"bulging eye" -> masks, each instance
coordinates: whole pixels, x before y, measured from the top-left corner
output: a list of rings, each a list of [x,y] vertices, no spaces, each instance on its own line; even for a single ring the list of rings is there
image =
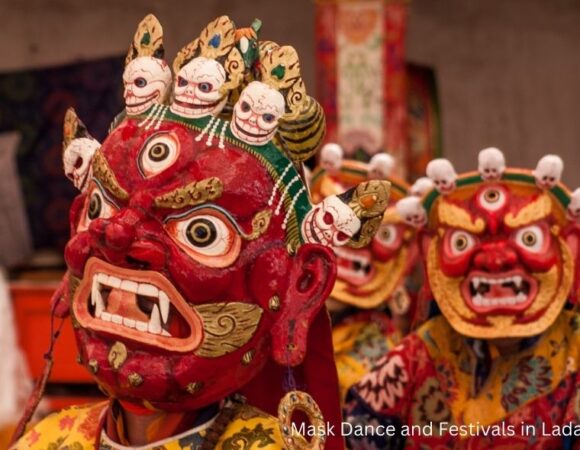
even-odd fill
[[[198,87],[202,92],[207,93],[212,91],[213,87],[211,83],[207,82],[202,82],[198,84]]]
[[[465,253],[475,246],[477,240],[471,234],[465,231],[461,230],[455,230],[451,235],[449,241],[451,252],[454,256],[458,256]]]
[[[206,214],[199,212],[184,218],[171,219],[167,222],[166,227],[171,237],[193,258],[209,267],[225,267],[234,262],[239,253],[241,245],[241,239],[233,224],[219,213],[210,212]]]
[[[139,166],[144,177],[151,177],[165,170],[173,164],[177,159],[179,155],[179,147],[178,140],[172,134],[166,133],[165,134],[157,135],[148,140],[139,157]]]
[[[491,211],[496,211],[502,208],[506,203],[506,196],[504,191],[498,188],[493,187],[483,191],[479,196],[479,202],[484,209]]]
[[[242,101],[241,106],[241,110],[244,112],[249,112],[251,108],[249,104],[245,101]]]
[[[142,88],[146,86],[147,85],[147,81],[146,79],[142,77],[139,77],[134,80],[135,87],[136,86]]]
[[[517,245],[526,250],[534,253],[538,253],[542,251],[544,246],[545,237],[542,228],[536,225],[525,227],[516,231],[514,239]]]
[[[395,225],[391,224],[385,224],[380,226],[375,237],[376,240],[382,244],[388,246],[392,245],[396,242],[398,235],[398,231]]]
[[[116,213],[117,209],[112,203],[107,200],[97,186],[93,186],[89,191],[85,204],[81,218],[77,227],[77,232],[85,231],[93,220],[100,218],[103,219],[110,218]]]
[[[180,87],[184,87],[188,85],[188,81],[184,78],[178,75],[177,84]]]

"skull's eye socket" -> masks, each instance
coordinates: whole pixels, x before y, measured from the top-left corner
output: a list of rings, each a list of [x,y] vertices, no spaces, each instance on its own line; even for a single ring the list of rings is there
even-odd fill
[[[213,88],[212,84],[207,82],[200,82],[198,86],[200,90],[201,91],[205,93],[211,92]]]
[[[177,84],[180,87],[184,87],[188,85],[188,81],[184,78],[178,75]]]
[[[94,192],[91,196],[88,207],[87,213],[87,217],[92,220],[93,220],[99,217],[102,209],[102,205],[103,201],[99,193]]]
[[[178,138],[171,133],[161,133],[152,136],[146,143],[139,157],[139,166],[142,174],[146,177],[150,177],[158,174],[170,167],[178,158],[180,149]]]
[[[327,212],[325,212],[325,214],[323,216],[323,220],[325,224],[329,225],[333,224],[334,220],[334,218],[331,213]]]
[[[275,118],[274,114],[266,113],[262,115],[263,120],[267,123],[271,123],[274,122]]]
[[[213,209],[205,208],[186,215],[168,219],[166,223],[166,229],[171,237],[190,257],[203,264],[210,267],[225,267],[233,263],[239,254],[241,246],[241,238],[232,222],[223,214]]]
[[[474,247],[476,243],[476,239],[469,233],[465,231],[461,230],[455,230],[450,236],[449,240],[449,244],[452,256],[459,256],[467,252]]]
[[[336,238],[338,242],[346,242],[346,241],[351,238],[345,233],[341,231],[340,230],[337,234]]]
[[[134,80],[134,82],[135,86],[141,88],[145,87],[147,85],[147,81],[146,79],[142,77],[139,77]]]
[[[202,248],[207,247],[215,242],[217,235],[216,225],[211,221],[205,218],[199,218],[191,221],[186,230],[186,237],[192,245]]]
[[[249,104],[245,101],[242,101],[241,106],[241,110],[244,112],[249,112],[251,108]]]

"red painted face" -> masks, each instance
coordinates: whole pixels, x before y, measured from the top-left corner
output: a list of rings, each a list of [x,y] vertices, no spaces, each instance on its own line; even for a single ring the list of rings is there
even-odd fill
[[[437,206],[438,232],[429,245],[427,263],[430,281],[436,300],[452,325],[461,332],[470,336],[487,338],[531,335],[548,326],[561,310],[570,287],[572,262],[570,251],[561,235],[562,212],[558,213],[553,200],[545,193],[533,186],[526,187],[491,182],[476,189],[463,188],[440,200]]]
[[[305,352],[306,327],[294,327],[298,317],[311,321],[332,286],[335,268],[331,253],[320,246],[304,243],[294,255],[288,254],[283,214],[275,214],[276,203],[268,205],[276,185],[265,166],[249,153],[226,140],[224,148],[195,139],[198,133],[178,123],[162,122],[158,128],[146,130],[135,120],[125,120],[103,143],[95,164],[93,181],[71,215],[76,229],[64,252],[75,290],[72,307],[76,334],[83,364],[92,371],[99,385],[112,396],[165,410],[189,410],[205,405],[239,389],[258,373],[271,354],[280,363],[292,365],[299,363]]]

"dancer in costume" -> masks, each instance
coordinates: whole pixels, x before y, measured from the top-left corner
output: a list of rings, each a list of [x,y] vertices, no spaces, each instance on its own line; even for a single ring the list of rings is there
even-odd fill
[[[68,271],[53,301],[55,315],[72,319],[79,350],[78,361],[88,369],[109,400],[93,405],[71,408],[50,416],[27,432],[13,445],[16,450],[52,448],[118,450],[131,448],[178,450],[220,449],[343,448],[342,437],[324,434],[324,420],[339,428],[340,416],[337,380],[332,354],[329,320],[323,305],[334,283],[336,267],[332,249],[302,232],[304,222],[316,233],[316,208],[311,205],[300,171],[300,145],[288,152],[272,142],[280,119],[298,120],[311,101],[304,91],[295,50],[273,44],[262,53],[261,72],[242,91],[233,109],[231,122],[218,117],[229,93],[243,80],[244,61],[235,44],[235,25],[225,15],[210,23],[193,43],[179,54],[174,78],[163,58],[161,25],[150,15],[140,24],[130,49],[124,76],[126,107],[102,145],[93,138],[71,109],[65,119],[63,159],[66,173],[80,191],[70,211],[72,234],[64,252]],[[347,245],[361,245],[373,238],[373,224],[380,220],[388,202],[389,184],[385,181],[364,182],[337,198],[341,214],[349,217],[350,227],[338,229]],[[298,409],[317,432],[308,442],[291,425],[293,412]],[[173,82],[173,98],[166,96]]]
[[[560,157],[549,155],[542,158],[534,171],[506,168],[503,153],[491,147],[479,153],[479,171],[457,175],[449,160],[439,159],[428,164],[427,172],[436,185],[422,200],[410,197],[398,203],[399,212],[406,220],[419,228],[429,284],[435,301],[442,314],[429,320],[392,350],[350,391],[345,418],[352,425],[393,426],[396,431],[392,437],[381,434],[349,437],[353,448],[570,448],[578,443],[577,436],[565,435],[564,424],[579,428],[578,366],[580,362],[580,323],[577,315],[567,304],[573,280],[578,234],[577,194],[572,195],[560,181],[563,166]],[[422,428],[411,432],[410,425]]]
[[[343,150],[338,144],[330,143],[321,148],[319,166],[313,172],[310,183],[312,199],[316,204],[326,197],[344,192],[359,183],[374,179],[387,180],[391,183],[391,194],[388,208],[374,238],[367,246],[352,248],[336,245],[335,250],[337,257],[337,280],[327,304],[331,312],[333,325],[333,342],[342,398],[350,387],[361,379],[381,357],[409,331],[415,308],[414,299],[418,290],[417,278],[421,279],[415,228],[404,222],[397,212],[395,206],[396,202],[410,194],[411,186],[391,174],[394,170],[394,160],[389,154],[377,154],[367,163],[343,158]],[[335,210],[331,204],[324,211],[322,225],[331,230],[338,222],[335,217]],[[424,180],[413,186],[415,190],[426,189]],[[427,187],[432,185],[429,179]]]

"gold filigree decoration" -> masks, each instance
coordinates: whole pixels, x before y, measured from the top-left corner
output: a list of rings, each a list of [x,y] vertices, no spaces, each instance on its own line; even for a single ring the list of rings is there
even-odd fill
[[[220,89],[221,94],[225,94],[239,86],[242,81],[245,68],[242,55],[235,46],[235,23],[227,16],[221,16],[210,23],[201,32],[199,37],[181,49],[173,62],[173,69],[176,74],[181,68],[194,58],[200,56],[218,61],[224,68],[229,78]]]
[[[283,117],[284,120],[290,120],[298,118],[301,112],[305,107],[305,103],[308,99],[303,81],[301,75],[300,64],[297,52],[292,46],[279,46],[275,43],[270,41],[265,45],[260,47],[259,80],[277,90],[284,96],[286,105],[286,113]]]
[[[129,373],[128,380],[130,384],[130,385],[134,387],[138,387],[142,385],[144,381],[142,376],[136,372]]]
[[[523,226],[542,219],[550,215],[552,208],[552,203],[548,195],[544,193],[535,200],[522,208],[516,214],[510,213],[512,212],[506,214],[504,220],[505,224],[511,228],[515,228]]]
[[[326,425],[321,410],[310,395],[301,391],[290,391],[281,400],[278,407],[278,417],[281,431],[285,445],[288,450],[323,450],[327,436],[324,432]],[[297,427],[293,425],[292,420],[293,414],[297,411],[302,411],[310,422],[307,428],[317,430],[308,442],[297,431]]]
[[[391,183],[383,180],[373,180],[359,183],[354,190],[352,198],[347,205],[355,212],[358,218],[372,218],[383,215],[388,205],[388,201],[390,196]]]
[[[440,222],[454,228],[459,228],[472,233],[480,233],[484,231],[485,227],[485,221],[478,217],[474,222],[469,212],[456,205],[449,203],[442,199],[438,206],[438,217]]]
[[[252,232],[249,234],[243,234],[242,232],[242,237],[247,240],[255,240],[260,236],[265,233],[269,226],[272,214],[271,210],[264,210],[257,213],[252,220]]]
[[[139,24],[128,52],[125,61],[125,65],[129,64],[135,58],[143,56],[150,56],[158,58],[162,58],[164,53],[163,46],[163,32],[161,24],[153,14],[148,14]]]
[[[126,347],[122,342],[117,341],[111,348],[108,355],[108,359],[109,363],[113,368],[113,369],[118,370],[125,361],[126,361],[128,354]]]
[[[204,332],[204,339],[202,344],[195,352],[199,357],[216,358],[230,353],[242,347],[253,337],[262,317],[263,309],[256,305],[238,302],[207,304],[196,306],[196,312],[202,317]]]
[[[93,172],[93,176],[110,192],[116,197],[122,200],[128,199],[129,195],[119,184],[105,157],[100,150],[97,150],[94,155],[92,162]]]
[[[216,177],[212,177],[206,179],[191,183],[183,187],[177,188],[163,195],[156,197],[155,202],[155,206],[161,208],[166,208],[179,209],[186,206],[195,206],[220,197],[223,191],[223,183]]]

